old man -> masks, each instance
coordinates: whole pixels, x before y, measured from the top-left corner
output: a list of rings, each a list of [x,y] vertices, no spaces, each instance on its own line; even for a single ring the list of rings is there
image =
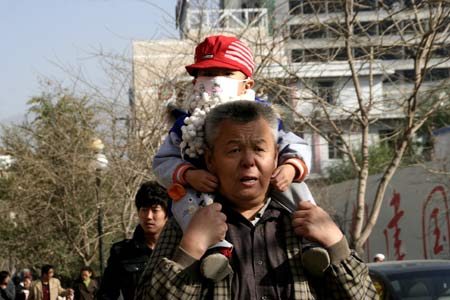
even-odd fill
[[[271,174],[277,166],[278,149],[277,145],[278,121],[276,114],[269,106],[252,101],[236,101],[220,105],[211,110],[205,121],[206,163],[209,171],[216,175],[220,182],[215,203],[200,209],[195,213],[184,234],[174,220],[169,220],[163,232],[138,286],[137,299],[347,299],[376,299],[376,292],[370,279],[367,267],[349,247],[344,235],[326,212],[319,207],[302,201],[292,215],[268,197]],[[235,245],[230,263],[234,273],[215,283],[201,276],[199,262],[209,246],[225,238]],[[300,257],[302,237],[317,242],[327,250],[332,262],[321,277],[314,277],[304,271]]]

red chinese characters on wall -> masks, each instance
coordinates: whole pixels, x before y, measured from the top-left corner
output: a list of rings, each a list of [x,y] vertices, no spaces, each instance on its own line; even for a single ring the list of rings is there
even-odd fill
[[[393,239],[394,255],[393,259],[398,260],[402,260],[406,257],[402,247],[401,230],[400,222],[404,215],[404,210],[400,209],[401,199],[399,192],[394,191],[393,197],[389,203],[393,210],[393,217],[389,221],[386,227],[383,232],[385,237],[388,257],[389,257],[389,241]]]
[[[447,188],[441,184],[436,186],[427,186],[426,189],[414,192],[409,191],[404,194],[394,189],[391,195],[388,195],[382,211],[383,219],[374,231],[371,244],[368,238],[364,248],[367,261],[371,260],[373,253],[380,252],[384,253],[388,260],[423,259],[448,259],[450,254],[450,212]],[[356,216],[356,208],[354,205],[352,213],[351,233],[354,229]],[[368,208],[366,203],[365,208],[365,218],[367,221],[368,215]]]
[[[449,237],[450,233],[449,214],[447,198],[444,186],[436,186],[430,193],[423,205],[422,212],[422,217],[423,255],[425,259],[432,258],[446,258],[446,257],[450,250],[450,242]]]

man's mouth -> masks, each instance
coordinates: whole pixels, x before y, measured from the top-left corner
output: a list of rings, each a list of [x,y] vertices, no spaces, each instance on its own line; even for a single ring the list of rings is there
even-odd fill
[[[249,176],[245,176],[241,178],[240,181],[241,182],[249,183],[257,181],[257,178],[255,177]]]

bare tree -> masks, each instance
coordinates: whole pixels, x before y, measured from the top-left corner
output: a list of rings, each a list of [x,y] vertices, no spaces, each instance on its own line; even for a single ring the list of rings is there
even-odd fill
[[[260,61],[268,61],[261,70],[264,80],[264,90],[272,92],[276,99],[292,109],[297,127],[311,129],[353,165],[358,181],[356,221],[351,234],[352,246],[361,251],[376,222],[387,187],[422,125],[437,113],[449,109],[448,74],[448,62],[450,10],[446,1],[412,1],[406,5],[396,1],[310,1],[291,1],[298,5],[291,7],[291,16],[280,23],[273,36],[284,36],[285,45],[298,48],[292,52],[290,64],[280,63],[267,56]],[[389,128],[389,134],[383,138],[391,141],[395,149],[393,156],[384,169],[373,200],[367,199],[367,183],[371,161],[369,159],[369,146],[374,143],[373,128]],[[364,206],[372,202],[368,219],[364,220]],[[271,78],[267,74],[276,70],[278,75]],[[301,13],[292,15],[293,10]]]
[[[74,275],[81,265],[98,265],[100,240],[109,248],[112,242],[131,236],[137,222],[134,201],[135,193],[142,182],[152,179],[151,165],[155,144],[160,142],[162,113],[157,113],[148,119],[147,125],[153,119],[154,133],[147,131],[145,137],[130,132],[130,108],[121,101],[93,99],[95,95],[80,97],[71,95],[67,89],[61,89],[57,86],[55,90],[30,100],[29,122],[3,128],[1,139],[4,152],[14,157],[15,162],[1,178],[2,236],[1,246],[9,255],[6,262],[14,267],[36,267],[51,260],[64,275]],[[100,138],[104,142],[104,153],[108,160],[108,167],[102,174],[93,164],[95,155],[91,141]],[[99,232],[100,224],[104,229]]]
[[[98,246],[95,227],[97,216],[95,208],[93,178],[89,169],[91,158],[89,147],[90,141],[94,135],[95,122],[93,118],[95,113],[95,107],[87,105],[87,99],[74,99],[69,96],[44,94],[40,97],[32,98],[30,112],[34,114],[33,121],[3,129],[2,140],[4,150],[15,158],[15,163],[8,173],[13,183],[6,188],[5,197],[9,209],[17,215],[17,221],[12,231],[15,237],[7,247],[24,264],[33,265],[50,258],[61,266],[70,265],[74,261],[69,258],[75,256],[85,264],[91,264]]]

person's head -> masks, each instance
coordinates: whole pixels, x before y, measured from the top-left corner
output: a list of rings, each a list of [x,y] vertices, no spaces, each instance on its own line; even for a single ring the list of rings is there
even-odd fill
[[[167,221],[167,210],[168,196],[166,191],[156,182],[150,181],[142,184],[137,193],[135,199],[135,204],[138,212],[139,222],[145,234],[158,236]]]
[[[251,50],[241,41],[235,37],[220,35],[206,37],[195,49],[194,63],[185,67],[189,74],[195,77],[194,84],[202,84],[208,87],[212,81],[223,89],[227,89],[227,95],[234,96],[238,96],[243,94],[254,86],[254,82],[252,76],[254,69],[254,62]]]
[[[85,266],[80,269],[80,276],[83,281],[85,281],[91,278],[93,274],[93,272],[92,268],[88,266]]]
[[[41,266],[41,276],[42,280],[47,281],[54,277],[54,267],[52,265],[48,264]]]
[[[376,262],[383,262],[385,259],[385,255],[382,254],[382,253],[378,253],[374,256],[373,261]]]
[[[21,279],[18,275],[14,275],[16,276],[13,276],[12,280],[14,284],[15,285],[19,285],[21,281]]]
[[[24,279],[27,277],[30,278],[31,281],[32,275],[31,270],[27,268],[26,268],[22,270],[21,273],[21,278]]]
[[[31,277],[25,276],[27,277],[24,277],[23,281],[23,285],[25,289],[29,289],[31,285]]]
[[[9,283],[10,279],[10,273],[7,271],[0,271],[0,285],[7,285]]]
[[[278,123],[277,114],[270,106],[254,101],[247,101],[243,100],[224,103],[215,107],[210,111],[205,120],[205,135],[206,147],[205,158],[209,171],[218,176],[220,184],[219,192],[233,203],[238,211],[253,208],[264,203],[270,182],[270,178],[277,165],[278,149],[277,145],[278,133]]]

